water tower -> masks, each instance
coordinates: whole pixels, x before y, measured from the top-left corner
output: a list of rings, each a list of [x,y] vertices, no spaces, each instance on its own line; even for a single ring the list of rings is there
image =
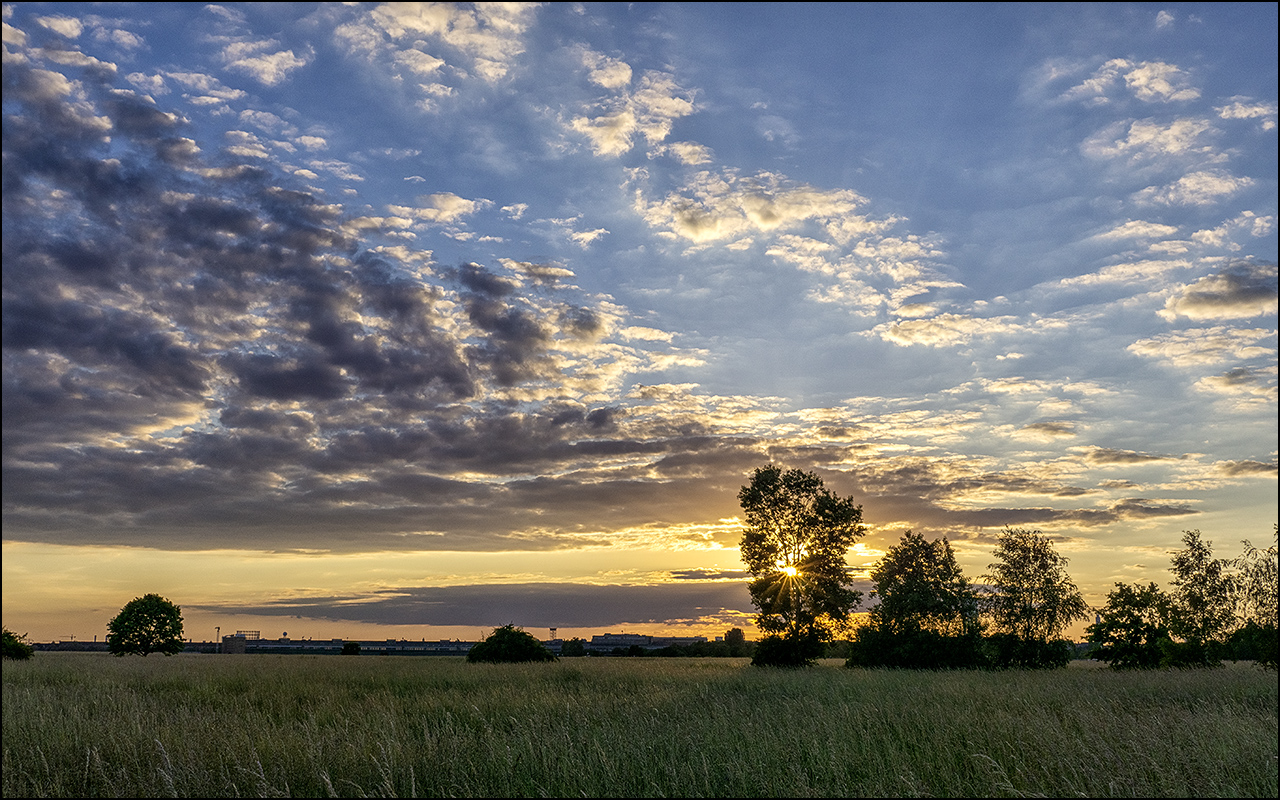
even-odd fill
[[[556,627],[549,628],[550,632],[550,640],[556,640],[557,629]]]

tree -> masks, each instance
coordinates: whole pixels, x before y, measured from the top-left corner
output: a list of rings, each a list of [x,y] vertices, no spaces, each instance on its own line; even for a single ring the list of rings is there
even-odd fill
[[[1171,610],[1171,600],[1153,581],[1144,587],[1140,584],[1129,585],[1118,582],[1107,597],[1107,605],[1099,612],[1097,621],[1086,629],[1088,641],[1098,645],[1093,655],[1095,659],[1106,662],[1114,669],[1131,669],[1154,668],[1160,666],[1171,639],[1169,625]]]
[[[860,593],[851,589],[852,581],[845,560],[847,549],[866,532],[861,523],[863,510],[849,498],[841,498],[824,488],[823,481],[814,473],[771,465],[755,470],[749,484],[741,488],[738,497],[746,518],[740,553],[754,579],[749,587],[753,602],[759,610],[754,622],[780,643],[759,644],[753,664],[800,665],[813,663],[825,642],[847,627],[851,610],[859,603]]]
[[[110,653],[119,656],[130,654],[147,655],[153,652],[160,652],[167,656],[181,652],[184,648],[183,638],[183,619],[179,607],[157,594],[148,594],[128,602],[117,616],[108,623],[107,643]]]
[[[1251,658],[1261,665],[1273,670],[1277,668],[1277,657],[1280,653],[1280,638],[1277,634],[1278,597],[1277,576],[1277,544],[1261,551],[1245,539],[1243,554],[1232,562],[1238,573],[1236,587],[1236,616],[1244,625],[1230,636],[1236,645],[1234,657]]]
[[[343,644],[340,655],[360,655],[361,651],[361,645],[356,641],[345,641]]]
[[[928,541],[918,534],[908,531],[897,545],[891,548],[871,573],[879,603],[869,613],[868,623],[858,629],[852,643],[848,666],[886,666],[920,668],[976,667],[983,664],[978,596],[963,574],[947,539]]]
[[[1008,528],[999,535],[995,554],[998,560],[988,566],[991,572],[982,577],[991,585],[984,604],[994,632],[989,642],[993,662],[999,666],[1036,667],[1064,667],[1072,655],[1069,643],[1058,641],[1072,622],[1087,618],[1087,606],[1079,590],[1066,572],[1067,559],[1055,552],[1051,541],[1038,531]]]
[[[744,631],[740,628],[735,627],[727,630],[724,636],[724,642],[728,649],[729,655],[735,657],[741,656],[747,653],[747,646]]]
[[[469,662],[507,663],[556,661],[557,657],[531,634],[517,628],[512,623],[494,630],[490,636],[473,646],[466,657]]]
[[[18,635],[6,628],[2,628],[2,659],[17,660],[28,660],[34,655],[34,647],[26,641],[26,634]]]
[[[1215,645],[1221,645],[1235,620],[1234,600],[1236,589],[1229,562],[1213,558],[1211,543],[1202,541],[1200,530],[1183,531],[1184,549],[1173,552],[1171,569],[1174,574],[1170,631],[1183,642],[1166,646],[1168,661],[1177,666],[1210,666],[1220,664],[1220,660],[1214,653]]]
[[[575,637],[564,641],[561,646],[560,657],[582,657],[587,655],[586,642],[580,638]]]

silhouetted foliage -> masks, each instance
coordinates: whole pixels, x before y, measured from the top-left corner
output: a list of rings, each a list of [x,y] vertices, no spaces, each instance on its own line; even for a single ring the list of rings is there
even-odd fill
[[[1200,530],[1184,531],[1183,540],[1185,547],[1173,553],[1171,569],[1174,575],[1172,600],[1171,633],[1183,641],[1167,648],[1169,666],[1210,666],[1221,662],[1213,655],[1213,644],[1222,642],[1235,621],[1234,605],[1235,583],[1230,573],[1230,562],[1212,557],[1211,543],[1202,541]]]
[[[1107,597],[1107,603],[1100,613],[1096,622],[1087,628],[1088,640],[1098,645],[1093,657],[1117,669],[1138,669],[1159,667],[1166,654],[1161,643],[1172,643],[1169,625],[1171,602],[1155,583],[1129,585],[1118,582]]]
[[[972,669],[985,667],[988,663],[983,648],[983,640],[979,628],[957,635],[947,635],[936,631],[923,629],[905,629],[895,630],[868,626],[859,629],[849,646],[848,667],[884,667],[914,669]]]
[[[1244,660],[1251,660],[1266,668],[1274,670],[1277,668],[1277,657],[1280,653],[1280,637],[1274,624],[1261,625],[1251,619],[1228,636],[1222,651],[1222,657],[1237,661]]]
[[[25,641],[26,635],[19,635],[6,628],[2,628],[2,659],[17,660],[23,660],[30,659],[34,653],[34,647]]]
[[[575,637],[564,641],[561,646],[560,653],[560,657],[582,657],[587,655],[586,642],[580,638]]]
[[[1260,664],[1275,669],[1275,634],[1280,610],[1277,581],[1278,566],[1276,542],[1265,550],[1258,549],[1245,539],[1243,554],[1232,562],[1238,573],[1236,588],[1236,615],[1243,623],[1241,630],[1248,629],[1245,639],[1253,643],[1252,648],[1259,654],[1256,658]],[[1273,527],[1273,537],[1278,535]],[[1266,643],[1269,635],[1271,644]]]
[[[1026,639],[1009,633],[996,633],[986,637],[982,645],[986,663],[995,668],[1054,669],[1066,666],[1075,655],[1075,646],[1071,641],[1059,639],[1048,640]]]
[[[777,635],[775,642],[756,649],[755,664],[763,657],[777,661],[773,649],[794,646],[808,654],[811,640],[822,642],[847,629],[850,611],[859,603],[860,593],[851,589],[852,581],[844,558],[848,549],[864,532],[861,507],[828,491],[815,473],[769,466],[755,469],[749,484],[741,488],[738,497],[746,518],[740,553],[754,579],[749,587],[753,602],[759,610],[755,624],[767,634]],[[793,658],[804,659],[798,651]]]
[[[181,652],[185,646],[182,638],[183,630],[183,619],[179,607],[157,594],[148,594],[131,601],[125,605],[119,614],[108,623],[107,643],[109,651],[116,656],[135,654],[145,656],[154,652],[160,652],[167,656]]]
[[[794,634],[790,631],[785,634],[772,634],[764,637],[756,643],[752,664],[756,666],[794,668],[810,666],[819,658],[825,655],[825,643],[816,630]]]
[[[516,628],[512,623],[493,630],[492,634],[484,640],[474,645],[468,653],[467,660],[471,662],[506,663],[557,661],[556,656],[531,634]]]
[[[857,629],[851,647],[848,666],[884,666],[932,669],[984,666],[985,661],[982,645],[979,597],[964,576],[946,539],[928,541],[909,530],[870,573],[880,603],[871,610],[867,624]]]
[[[342,647],[341,655],[360,655],[361,651],[361,647],[359,643],[354,641],[345,641]]]
[[[1086,618],[1088,608],[1080,592],[1066,572],[1067,559],[1055,552],[1052,543],[1039,531],[1008,528],[999,535],[995,554],[998,560],[988,565],[991,572],[983,576],[990,588],[984,599],[984,606],[994,634],[988,643],[987,652],[994,666],[1005,667],[1038,668],[1064,666],[1071,657],[1058,640],[1072,622]]]
[[[749,654],[744,631],[740,628],[734,627],[725,632],[724,642],[728,649],[730,657],[739,657]]]

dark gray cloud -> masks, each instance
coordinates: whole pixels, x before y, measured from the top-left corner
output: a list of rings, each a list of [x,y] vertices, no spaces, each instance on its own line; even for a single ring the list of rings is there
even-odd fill
[[[1226,267],[1218,274],[1205,277],[1188,286],[1178,295],[1170,299],[1166,306],[1166,314],[1187,316],[1194,319],[1235,318],[1256,316],[1277,311],[1277,267],[1274,263],[1247,261],[1238,261]]]
[[[250,606],[233,605],[201,606],[197,608],[223,613],[278,616],[290,616],[396,625],[472,626],[491,627],[512,623],[525,627],[606,628],[626,624],[677,623],[709,617],[754,613],[746,581],[731,582],[690,580],[658,585],[597,585],[554,583],[497,584],[389,589],[368,597],[321,597]]]
[[[1177,460],[1181,457],[1164,455],[1154,455],[1126,450],[1098,447],[1089,451],[1086,456],[1086,460],[1094,464],[1136,464],[1153,462]]]

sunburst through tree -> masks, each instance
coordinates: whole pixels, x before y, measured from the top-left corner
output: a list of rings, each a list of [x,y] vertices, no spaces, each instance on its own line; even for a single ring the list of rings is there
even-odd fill
[[[740,553],[754,579],[750,585],[751,598],[759,611],[754,622],[769,636],[758,647],[755,663],[797,665],[811,663],[823,644],[847,627],[849,615],[860,601],[860,593],[854,590],[844,556],[851,545],[864,534],[861,506],[828,491],[817,474],[770,465],[755,470],[750,483],[739,491],[739,500],[747,518]]]

